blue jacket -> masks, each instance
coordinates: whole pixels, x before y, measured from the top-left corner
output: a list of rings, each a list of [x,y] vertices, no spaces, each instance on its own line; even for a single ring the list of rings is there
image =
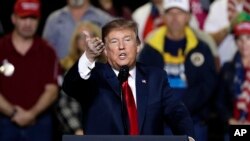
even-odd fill
[[[215,91],[215,89],[217,82],[217,72],[216,74],[214,59],[211,52],[206,44],[198,40],[190,28],[186,28],[186,37],[187,43],[185,51],[184,50],[185,56],[184,61],[185,73],[188,87],[182,98],[185,104],[190,112],[192,116],[197,116],[203,119],[207,119],[209,115],[209,111],[211,104],[211,100],[212,96]],[[145,45],[138,58],[138,61],[144,63],[148,65],[155,66],[160,68],[164,68],[165,64],[164,59],[168,59],[166,55],[163,55],[164,51],[164,41],[166,34],[167,30],[165,26],[160,28],[150,35],[152,36],[147,40]],[[203,63],[202,60],[195,62],[195,56],[200,56],[198,57],[203,58]]]
[[[124,125],[124,119],[122,110],[121,93],[120,94],[121,88],[118,79],[110,65],[97,63],[95,67],[91,72],[91,77],[87,80],[81,79],[78,72],[77,62],[68,72],[65,77],[63,85],[63,90],[68,94],[76,99],[81,103],[83,110],[83,126],[85,134],[105,134],[109,135],[122,134],[127,134],[127,131]],[[193,124],[188,112],[184,105],[179,101],[174,98],[170,88],[166,79],[166,72],[157,68],[147,67],[140,64],[136,64],[136,92],[138,116],[140,134],[145,135],[159,135],[164,133],[164,123],[168,123],[172,128],[174,134],[181,134],[193,136]]]

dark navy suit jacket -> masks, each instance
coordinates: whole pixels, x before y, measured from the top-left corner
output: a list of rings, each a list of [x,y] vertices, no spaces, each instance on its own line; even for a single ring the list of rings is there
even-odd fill
[[[85,134],[105,135],[128,134],[124,125],[124,119],[121,98],[121,88],[117,77],[109,64],[103,64],[97,63],[93,70],[91,72],[91,77],[87,80],[83,80],[78,73],[78,61],[68,72],[65,77],[63,84],[63,90],[69,95],[73,97],[80,102],[83,110],[83,126]],[[181,134],[193,136],[193,124],[188,112],[183,103],[174,98],[166,78],[167,78],[166,72],[163,69],[148,67],[138,63],[136,65],[136,87],[137,107],[139,120],[139,126],[140,134],[145,135],[159,135],[164,133],[164,124],[166,123],[170,125],[174,134]]]

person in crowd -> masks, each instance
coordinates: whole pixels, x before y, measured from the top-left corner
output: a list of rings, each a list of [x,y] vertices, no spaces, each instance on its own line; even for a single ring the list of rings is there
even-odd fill
[[[40,0],[17,0],[14,6],[14,9],[11,18],[14,28],[13,32],[4,36],[0,40],[0,63],[8,62],[12,69],[11,75],[0,74],[0,141],[15,141],[19,140],[26,141],[52,141],[53,133],[53,119],[52,121],[53,104],[57,98],[58,94],[57,75],[58,77],[58,64],[59,64],[54,51],[50,45],[40,37],[35,35],[41,14],[40,11]]]
[[[192,20],[189,22],[191,22],[191,26],[192,26],[198,29],[203,30],[204,24],[208,14],[210,7],[211,3],[215,0],[190,0],[190,8],[192,15]]]
[[[192,121],[187,110],[183,104],[173,96],[166,77],[166,72],[161,69],[148,66],[136,62],[136,57],[139,51],[140,41],[137,26],[135,22],[129,20],[119,19],[115,19],[105,25],[102,29],[102,40],[96,37],[91,38],[88,32],[84,32],[87,44],[85,52],[68,72],[65,77],[63,84],[63,90],[68,94],[80,102],[83,110],[83,125],[84,133],[88,135],[109,134],[116,135],[114,134],[122,135],[126,134],[133,135],[155,135],[164,134],[164,123],[167,122],[172,128],[174,133],[179,135],[181,134],[188,135],[190,140],[193,140],[193,130]],[[104,52],[108,63],[97,63],[96,60],[102,52]]]
[[[133,12],[132,17],[134,21],[138,23],[139,32],[139,36],[143,42],[144,42],[146,38],[149,33],[163,25],[163,21],[162,18],[164,12],[162,5],[163,5],[162,0],[151,0],[151,1],[138,8]],[[201,40],[208,44],[208,45],[212,52],[215,59],[217,71],[220,67],[220,63],[218,55],[217,46],[213,39],[209,34],[202,31],[203,25],[207,14],[205,9],[208,9],[207,5],[209,4],[208,0],[196,1],[198,0],[193,0],[191,3],[193,4],[192,8],[191,17],[189,23],[189,24],[197,37]],[[198,5],[198,9],[197,9],[195,5]],[[144,47],[142,44],[142,48]]]
[[[150,32],[163,24],[163,22],[161,16],[163,12],[162,4],[162,0],[150,0],[149,2],[136,9],[132,14],[132,18],[136,23],[137,21],[139,32],[139,36],[142,41],[144,41],[144,40],[148,34]]]
[[[206,122],[209,117],[210,100],[216,87],[217,77],[214,59],[210,50],[206,44],[198,39],[188,24],[190,16],[189,0],[163,0],[164,14],[163,18],[165,25],[153,31],[148,37],[145,42],[145,45],[139,55],[138,60],[143,63],[164,69],[169,74],[164,78],[169,80],[170,85],[173,89],[174,96],[183,101],[190,113],[194,122],[196,139],[200,141],[206,141],[208,137],[208,131]],[[167,127],[165,132],[168,132]]]
[[[250,12],[249,5],[249,0],[216,0],[211,4],[209,12],[206,20],[204,26],[204,31],[210,34],[214,39],[218,46],[218,50],[220,61],[221,68],[223,64],[228,61],[232,60],[234,55],[237,50],[237,47],[234,40],[233,34],[231,34],[231,30],[232,22],[238,14],[239,12],[243,11]]]
[[[95,6],[110,14],[111,16],[116,17],[121,17],[127,19],[131,19],[132,17],[131,18],[132,13],[129,7],[126,6],[123,1],[115,0],[91,0],[91,3]]]
[[[73,33],[71,38],[70,47],[68,55],[64,58],[60,60],[60,63],[64,71],[66,71],[70,69],[73,65],[80,57],[85,50],[86,44],[85,40],[85,36],[82,33],[82,31],[88,31],[91,35],[91,37],[101,37],[101,28],[97,25],[89,21],[83,21],[79,23],[78,23]],[[102,61],[100,62],[105,62],[105,58],[103,53],[101,57],[102,58],[97,58]]]
[[[63,134],[67,134],[84,135],[83,131],[81,117],[82,114],[80,104],[74,99],[66,95],[64,91],[62,90],[61,90],[57,108],[57,116],[60,122],[61,128],[62,126],[61,130]],[[63,72],[67,72],[80,57],[85,50],[86,44],[85,40],[85,36],[82,33],[83,30],[88,31],[91,35],[91,37],[101,37],[101,28],[93,23],[86,21],[84,21],[79,23],[76,27],[71,39],[71,43],[70,50],[67,56],[60,61],[61,66],[63,70]],[[105,58],[103,53],[98,60],[102,62],[105,62]]]
[[[67,0],[67,5],[61,9],[57,10],[50,14],[46,22],[43,33],[43,37],[52,45],[56,52],[58,57],[61,59],[65,57],[68,53],[69,48],[70,44],[70,38],[72,34],[77,23],[81,21],[90,21],[96,24],[101,27],[102,26],[113,18],[108,14],[97,8],[96,8],[90,4],[89,0]]]
[[[225,141],[229,141],[229,136],[228,125],[250,125],[250,101],[249,103],[250,95],[250,86],[249,88],[250,80],[250,17],[249,13],[241,12],[237,17],[235,23],[233,27],[233,32],[238,50],[235,54],[233,60],[226,62],[221,69],[219,85],[218,89],[217,106],[218,113],[221,120],[224,124],[226,128],[224,128],[226,132]]]

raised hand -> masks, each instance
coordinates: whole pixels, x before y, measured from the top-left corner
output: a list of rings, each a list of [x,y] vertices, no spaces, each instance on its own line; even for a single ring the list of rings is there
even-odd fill
[[[88,31],[84,31],[82,32],[85,37],[86,43],[87,44],[86,47],[85,52],[87,57],[91,62],[95,61],[98,56],[100,56],[104,49],[104,44],[100,38],[98,37],[91,37]]]

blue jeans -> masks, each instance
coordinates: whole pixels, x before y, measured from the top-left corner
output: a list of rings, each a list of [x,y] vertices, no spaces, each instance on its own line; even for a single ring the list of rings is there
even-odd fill
[[[43,115],[41,116],[37,119],[36,120],[35,124],[27,127],[20,127],[18,126],[14,123],[7,117],[0,115],[0,141],[52,141],[52,130],[53,132],[52,125],[52,119],[51,115]]]

